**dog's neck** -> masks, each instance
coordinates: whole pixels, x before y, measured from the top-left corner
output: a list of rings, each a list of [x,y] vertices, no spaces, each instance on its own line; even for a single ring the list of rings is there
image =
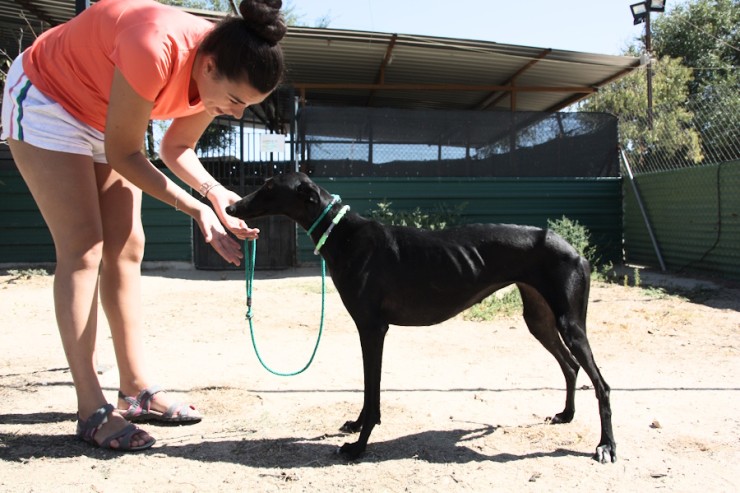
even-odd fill
[[[310,236],[317,228],[322,221],[329,213],[335,204],[341,203],[341,197],[338,195],[331,195],[332,199],[325,207],[319,216],[315,219],[313,223],[307,230],[307,235]]]
[[[315,244],[314,254],[318,255],[320,250],[337,224],[341,221],[350,208],[348,205],[342,206],[338,212],[334,213],[333,210],[336,205],[341,203],[341,198],[337,195],[332,195],[332,199],[325,207],[322,212],[307,230],[307,234]],[[325,228],[321,228],[320,223],[328,221],[328,226]]]

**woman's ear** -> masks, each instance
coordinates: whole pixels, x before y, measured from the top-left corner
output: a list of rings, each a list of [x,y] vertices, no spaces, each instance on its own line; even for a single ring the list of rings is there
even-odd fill
[[[217,77],[217,71],[215,59],[212,54],[205,54],[203,59],[202,66],[202,72],[204,76],[207,76],[213,79]]]

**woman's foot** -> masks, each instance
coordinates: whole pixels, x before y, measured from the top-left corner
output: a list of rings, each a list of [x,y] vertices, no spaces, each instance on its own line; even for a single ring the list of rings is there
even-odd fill
[[[78,418],[76,435],[82,440],[102,448],[107,448],[120,451],[135,451],[147,449],[157,441],[145,431],[128,422],[115,410],[111,404],[106,404],[85,419]]]
[[[119,411],[128,421],[139,422],[147,421],[172,424],[193,424],[201,421],[203,417],[192,405],[171,401],[164,390],[157,385],[141,390],[136,396],[129,396],[119,390]]]

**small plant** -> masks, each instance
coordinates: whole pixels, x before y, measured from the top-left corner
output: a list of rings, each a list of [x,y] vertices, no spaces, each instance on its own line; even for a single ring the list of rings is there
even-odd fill
[[[503,294],[499,293],[495,293],[486,298],[463,313],[463,319],[470,321],[489,321],[501,316],[511,316],[521,313],[523,309],[523,305],[520,294],[518,289],[514,288],[503,292]]]
[[[552,220],[548,219],[547,224],[548,228],[556,233],[573,246],[579,254],[588,260],[593,265],[598,258],[595,247],[590,244],[591,239],[589,230],[584,226],[580,224],[577,220],[572,220],[563,215],[562,218],[557,220]]]
[[[560,220],[547,220],[548,228],[556,233],[572,245],[581,256],[587,259],[592,267],[592,274],[596,279],[606,281],[612,279],[616,275],[612,261],[603,264],[595,246],[591,245],[591,238],[589,230],[576,220],[571,220],[564,215]]]
[[[19,281],[24,281],[32,279],[36,277],[45,276],[51,275],[46,269],[40,268],[28,268],[26,269],[12,269],[5,271],[11,278],[5,281],[8,284],[13,284]]]
[[[462,210],[467,206],[466,202],[452,207],[442,204],[438,204],[434,211],[427,211],[423,210],[419,207],[409,211],[395,211],[391,208],[392,202],[386,201],[377,203],[377,209],[371,210],[368,214],[369,217],[387,225],[400,226],[406,226],[430,230],[441,230],[459,224],[461,221]]]

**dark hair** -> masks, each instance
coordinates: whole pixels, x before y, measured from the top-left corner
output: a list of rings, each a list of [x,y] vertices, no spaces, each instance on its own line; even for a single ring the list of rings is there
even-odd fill
[[[217,71],[222,76],[232,81],[246,80],[253,87],[261,93],[268,93],[275,89],[281,81],[284,70],[284,58],[279,42],[286,35],[287,27],[280,11],[282,0],[242,0],[239,6],[240,16],[229,16],[220,22],[213,30],[209,32],[200,44],[199,52],[214,56]]]

